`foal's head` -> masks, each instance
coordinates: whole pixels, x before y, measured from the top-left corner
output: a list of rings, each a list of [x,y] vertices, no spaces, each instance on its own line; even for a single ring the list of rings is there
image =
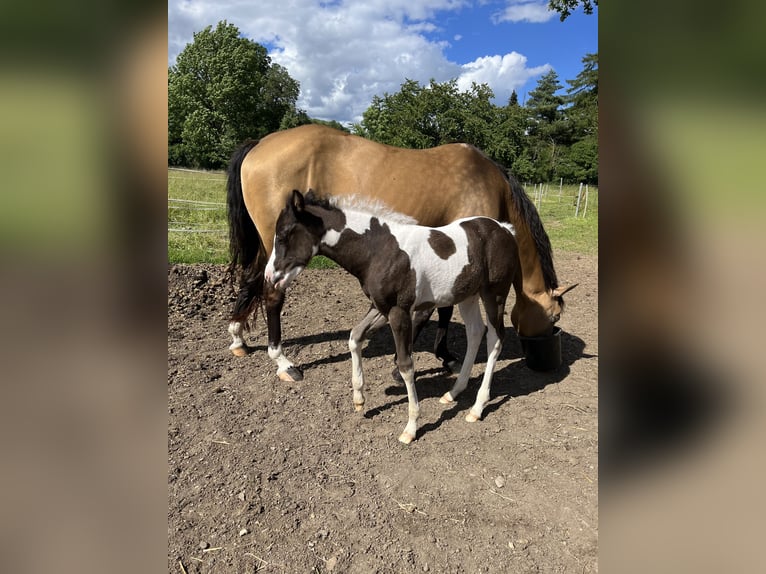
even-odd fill
[[[532,296],[517,293],[516,302],[511,312],[511,321],[519,335],[533,337],[550,335],[556,322],[558,322],[564,307],[563,295],[578,285],[574,284],[566,287],[560,287]]]
[[[312,257],[317,254],[320,241],[323,234],[323,223],[321,218],[307,211],[303,195],[298,190],[293,190],[284,208],[277,219],[273,249],[265,271],[266,279],[278,289],[285,289],[290,283],[306,266]]]

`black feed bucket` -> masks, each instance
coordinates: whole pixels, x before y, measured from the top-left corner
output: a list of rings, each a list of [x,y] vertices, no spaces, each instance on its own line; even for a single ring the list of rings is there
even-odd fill
[[[558,327],[554,327],[552,334],[548,336],[532,337],[519,336],[521,344],[526,360],[527,366],[531,369],[538,371],[550,371],[559,367],[562,363],[561,346],[561,329]]]

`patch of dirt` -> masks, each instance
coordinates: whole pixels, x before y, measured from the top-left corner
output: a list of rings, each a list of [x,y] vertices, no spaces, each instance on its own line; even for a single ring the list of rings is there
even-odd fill
[[[224,265],[175,265],[168,272],[168,571],[188,573],[299,572],[404,573],[597,572],[598,402],[597,257],[562,253],[555,262],[561,282],[580,282],[566,297],[567,305],[561,320],[564,365],[554,373],[539,373],[526,368],[516,334],[510,327],[493,382],[490,402],[480,423],[469,424],[463,419],[475,398],[487,355],[483,344],[468,387],[451,409],[437,400],[454,382],[430,352],[436,329],[435,316],[414,346],[420,411],[418,439],[407,447],[396,441],[407,420],[407,393],[391,379],[393,342],[388,326],[376,333],[363,351],[367,401],[363,413],[355,413],[351,400],[348,334],[369,307],[355,279],[341,270],[306,270],[290,289],[283,315],[284,350],[305,372],[304,382],[280,382],[266,351],[265,321],[261,317],[248,338],[256,352],[242,359],[231,355],[226,327],[235,292],[226,281]],[[457,309],[449,335],[450,349],[462,356],[466,335]]]

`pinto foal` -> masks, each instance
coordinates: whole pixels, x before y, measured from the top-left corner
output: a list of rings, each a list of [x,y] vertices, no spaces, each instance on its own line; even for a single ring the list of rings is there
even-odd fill
[[[462,368],[453,387],[439,399],[444,404],[454,404],[456,398],[466,387],[484,330],[478,299],[483,301],[488,320],[487,343],[488,358],[483,379],[475,401],[465,419],[470,422],[478,421],[489,398],[493,372],[504,338],[504,308],[511,285],[519,295],[522,289],[519,257],[513,226],[483,217],[465,218],[439,228],[418,226],[396,214],[377,214],[352,206],[341,207],[295,190],[278,218],[273,251],[266,267],[266,279],[278,289],[284,289],[305,267],[314,255],[321,254],[333,260],[356,277],[372,305],[366,316],[351,332],[349,343],[352,359],[353,402],[356,410],[361,411],[365,401],[363,393],[364,382],[361,364],[361,342],[367,334],[389,322],[395,339],[397,364],[407,389],[410,419],[398,440],[407,444],[416,438],[419,407],[414,381],[412,312],[457,303],[466,326],[467,349]]]

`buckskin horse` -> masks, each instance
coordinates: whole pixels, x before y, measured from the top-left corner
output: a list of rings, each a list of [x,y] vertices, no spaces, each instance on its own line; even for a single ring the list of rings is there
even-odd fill
[[[264,282],[264,268],[272,252],[277,218],[295,189],[312,190],[320,197],[357,195],[381,203],[396,212],[410,216],[420,225],[438,227],[464,217],[485,216],[512,224],[516,231],[525,298],[516,300],[511,315],[514,325],[533,336],[549,336],[563,306],[563,294],[574,286],[559,287],[554,267],[550,242],[534,206],[519,183],[502,168],[473,146],[465,144],[448,144],[429,149],[411,150],[388,146],[321,125],[307,125],[270,134],[258,141],[248,141],[233,153],[228,169],[227,192],[231,270],[240,269],[240,288],[228,329],[233,341],[229,348],[236,356],[244,356],[251,351],[242,338],[251,316],[263,302],[267,321],[269,355],[276,363],[278,376],[285,380],[301,380],[303,375],[283,353],[280,316],[286,293]],[[455,363],[446,348],[446,330],[452,307],[439,309],[436,354],[447,363]],[[429,315],[420,313],[415,326],[416,334]]]
[[[488,319],[487,340],[487,360],[484,376],[474,404],[465,417],[468,422],[478,422],[489,399],[492,376],[504,339],[504,312],[506,299],[513,285],[517,299],[524,298],[517,246],[512,225],[484,217],[465,218],[437,228],[415,225],[410,217],[406,221],[375,206],[371,209],[355,198],[335,198],[333,202],[316,200],[311,193],[305,197],[296,189],[277,220],[274,248],[265,268],[266,281],[283,291],[317,253],[330,258],[358,279],[372,306],[364,319],[350,332],[349,347],[352,358],[352,383],[354,408],[360,412],[365,404],[363,371],[361,365],[361,342],[371,331],[389,322],[394,336],[398,369],[407,389],[409,419],[398,440],[407,445],[416,438],[419,406],[414,377],[412,316],[415,311],[458,304],[468,337],[466,355],[455,384],[439,401],[451,405],[467,385],[485,327],[479,305],[481,299]]]

